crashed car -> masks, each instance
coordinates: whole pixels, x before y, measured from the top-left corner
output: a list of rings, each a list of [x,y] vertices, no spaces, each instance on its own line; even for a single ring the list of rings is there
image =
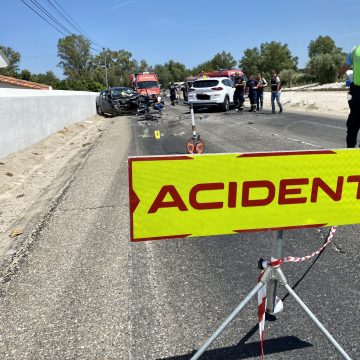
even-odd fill
[[[96,101],[96,110],[99,115],[108,115],[115,116],[129,114],[137,114],[139,110],[143,108],[148,106],[146,97],[139,94],[134,90],[128,87],[112,87],[103,91],[97,96]]]

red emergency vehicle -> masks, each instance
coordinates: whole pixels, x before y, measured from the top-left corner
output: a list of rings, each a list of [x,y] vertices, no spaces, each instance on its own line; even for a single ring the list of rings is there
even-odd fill
[[[160,95],[160,86],[158,81],[157,74],[153,73],[145,72],[141,72],[143,73],[131,74],[130,73],[131,87],[132,87],[140,94],[145,96]]]
[[[234,78],[236,73],[238,73],[241,75],[239,76],[244,76],[244,74],[242,70],[238,69],[232,70],[234,69],[228,70],[230,69],[219,69],[221,70],[216,70],[209,73],[208,74],[209,77],[228,77],[231,79],[233,79]]]

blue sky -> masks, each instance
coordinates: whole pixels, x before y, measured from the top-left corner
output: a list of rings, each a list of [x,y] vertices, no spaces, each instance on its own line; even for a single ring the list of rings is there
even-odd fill
[[[157,0],[152,1],[140,0],[35,0],[51,11],[51,4],[59,4],[72,17],[85,33],[101,47],[107,47],[113,50],[125,49],[131,52],[136,60],[144,59],[151,65],[162,64],[171,59],[182,63],[190,68],[210,59],[218,52],[224,51],[230,52],[237,61],[242,57],[245,49],[256,47],[265,42],[276,41],[288,44],[293,56],[299,56],[299,66],[304,67],[308,61],[307,48],[311,40],[315,40],[320,35],[328,35],[345,51],[350,51],[352,47],[360,42],[360,29],[357,15],[360,11],[360,0],[304,0],[300,1],[282,0],[273,1],[265,0],[250,1],[230,0],[217,1],[207,0],[185,0],[181,1]],[[57,47],[58,39],[64,36],[31,11],[21,0],[1,0],[0,44],[12,48],[21,54],[20,69],[27,69],[34,73],[54,71],[57,76],[62,77],[62,71],[58,66]],[[54,13],[61,22],[74,31],[58,14]],[[23,1],[31,4],[30,0]]]

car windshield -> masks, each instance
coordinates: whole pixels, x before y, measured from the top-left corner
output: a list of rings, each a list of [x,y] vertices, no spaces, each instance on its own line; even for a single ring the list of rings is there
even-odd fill
[[[111,89],[111,96],[114,98],[120,97],[127,96],[134,94],[134,91],[130,88],[122,87],[118,87],[120,88],[115,88]]]
[[[198,80],[193,83],[193,87],[196,88],[205,88],[217,86],[219,82],[218,80]]]
[[[156,81],[141,81],[143,82],[138,82],[137,84],[137,88],[142,89],[156,88],[159,87],[158,82]]]

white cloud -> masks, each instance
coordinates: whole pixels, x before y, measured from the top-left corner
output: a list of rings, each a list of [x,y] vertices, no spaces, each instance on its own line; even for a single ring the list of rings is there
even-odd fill
[[[123,3],[121,3],[110,8],[104,12],[102,13],[105,14],[111,12],[117,9],[125,6],[136,2],[137,1],[127,1]]]

